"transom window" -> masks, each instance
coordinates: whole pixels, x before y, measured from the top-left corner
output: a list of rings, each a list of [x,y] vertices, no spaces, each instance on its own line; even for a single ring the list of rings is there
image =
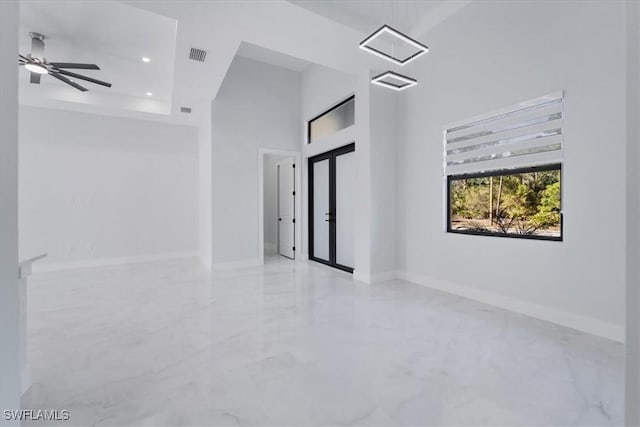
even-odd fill
[[[312,119],[308,123],[308,143],[312,143],[322,138],[335,133],[350,126],[354,125],[355,121],[355,97],[351,96],[320,115]]]

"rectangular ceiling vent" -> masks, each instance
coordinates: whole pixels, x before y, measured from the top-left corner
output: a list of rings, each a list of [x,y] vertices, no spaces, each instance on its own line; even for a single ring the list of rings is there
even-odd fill
[[[181,107],[180,110],[182,113],[190,113],[192,112],[192,108],[190,107]]]
[[[206,57],[207,52],[203,50],[194,48],[191,48],[190,52],[189,59],[201,62],[204,62]]]

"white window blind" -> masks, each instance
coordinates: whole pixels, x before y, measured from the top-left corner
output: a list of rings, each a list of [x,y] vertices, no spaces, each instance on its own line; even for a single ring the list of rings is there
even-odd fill
[[[444,165],[445,175],[456,175],[494,170],[515,168],[562,162],[563,130],[563,92],[558,92],[516,104],[503,109],[451,124],[444,129]]]

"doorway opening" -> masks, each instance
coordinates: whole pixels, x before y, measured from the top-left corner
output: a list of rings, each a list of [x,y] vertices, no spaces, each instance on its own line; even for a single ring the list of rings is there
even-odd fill
[[[260,149],[259,164],[259,231],[260,235],[259,256],[262,264],[266,258],[272,260],[296,260],[296,252],[300,252],[300,193],[298,189],[300,182],[299,153],[276,150]]]

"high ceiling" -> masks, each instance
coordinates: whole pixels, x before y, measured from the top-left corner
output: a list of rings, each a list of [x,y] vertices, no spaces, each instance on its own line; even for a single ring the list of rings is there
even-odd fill
[[[20,104],[196,125],[204,119],[233,59],[237,55],[300,72],[314,63],[352,74],[366,73],[380,67],[379,59],[357,48],[360,40],[383,23],[390,24],[411,35],[421,34],[468,4],[471,0],[295,0],[238,0],[234,1],[200,0],[20,0],[21,54],[29,53],[31,48],[28,33],[32,31],[46,35],[45,57],[48,61],[97,63],[101,71],[87,71],[85,75],[113,83],[110,89],[86,83],[89,92],[80,92],[46,75],[40,85],[30,84],[26,70],[20,70]],[[208,51],[205,62],[189,60],[189,50],[194,47]],[[181,106],[192,107],[192,114],[180,113]],[[142,57],[150,58],[150,63],[143,63]]]
[[[253,44],[242,42],[236,54],[242,57],[255,60],[261,62],[299,72],[304,71],[311,63],[307,61],[257,46]]]
[[[292,3],[318,14],[364,33],[369,34],[384,24],[388,24],[406,33],[418,36],[447,17],[453,12],[469,3],[469,0],[290,0]]]
[[[51,77],[43,76],[40,85],[29,84],[29,72],[25,70],[20,71],[22,101],[37,103],[44,96],[62,101],[85,104],[105,103],[125,109],[156,114],[170,114],[172,105],[177,24],[176,20],[146,11],[112,0],[91,1],[58,0],[54,1],[20,1],[20,52],[25,55],[31,52],[30,32],[36,32],[46,35],[44,57],[50,62],[73,62],[94,63],[100,66],[100,71],[82,70],[78,73],[113,83],[111,88],[77,81],[88,88],[88,92],[80,92]],[[151,59],[148,63],[142,62],[142,56]]]

